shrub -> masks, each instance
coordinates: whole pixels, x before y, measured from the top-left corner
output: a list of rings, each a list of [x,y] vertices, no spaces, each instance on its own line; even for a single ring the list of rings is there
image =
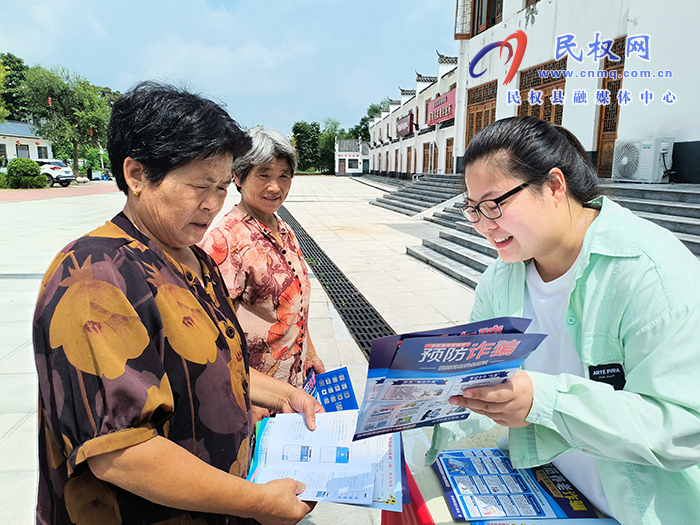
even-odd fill
[[[41,170],[38,163],[30,159],[18,157],[13,159],[8,163],[7,172],[10,177],[16,176],[23,177],[35,177],[41,174]]]
[[[0,188],[7,188],[8,186],[8,178],[7,174],[4,173],[0,173]]]
[[[47,185],[47,179],[45,175],[40,173],[39,175],[33,176],[27,176],[7,175],[7,187],[14,189],[26,189],[45,188]]]

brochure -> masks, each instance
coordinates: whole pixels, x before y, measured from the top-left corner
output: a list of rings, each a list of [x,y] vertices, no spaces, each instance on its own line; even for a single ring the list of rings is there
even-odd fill
[[[366,388],[353,440],[360,440],[372,436],[400,431],[468,417],[470,411],[460,406],[449,404],[449,397],[462,394],[468,388],[491,386],[510,380],[525,359],[542,341],[546,336],[542,334],[524,334],[531,321],[523,318],[504,317],[438,330],[397,335],[376,339],[372,343]]]
[[[306,490],[299,495],[300,499],[310,501],[324,501],[371,506],[382,509],[400,511],[402,504],[401,435],[385,435],[355,443],[351,440],[356,423],[357,410],[350,410],[316,414],[317,429],[311,432],[306,425],[303,414],[278,414],[273,418],[264,418],[259,427],[257,441],[248,480],[259,484],[282,478],[292,478],[306,484]]]
[[[532,523],[544,524],[554,520],[566,518],[566,523],[576,524],[589,523],[600,525],[605,523],[616,524],[616,520],[598,519],[596,511],[587,499],[551,464],[529,469],[514,469],[508,457],[497,448],[442,451],[433,465],[445,493],[447,501],[455,521],[507,524],[509,519],[518,524],[525,523],[522,519],[533,520]]]
[[[316,375],[312,368],[303,386],[303,390],[317,399],[324,407],[326,412],[330,412],[344,410],[354,410],[358,409],[358,405],[347,367],[344,367]]]

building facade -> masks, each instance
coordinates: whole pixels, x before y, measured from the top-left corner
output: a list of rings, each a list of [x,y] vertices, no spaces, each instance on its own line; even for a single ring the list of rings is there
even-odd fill
[[[612,175],[616,141],[671,138],[673,147],[670,154],[676,182],[700,183],[700,105],[695,104],[695,91],[700,75],[680,49],[694,49],[700,39],[690,24],[700,16],[700,2],[665,3],[651,0],[456,0],[455,38],[460,45],[457,58],[438,55],[438,77],[416,76],[416,90],[401,90],[401,99],[370,123],[372,173],[404,178],[414,173],[461,171],[464,148],[478,131],[497,119],[518,115],[532,115],[566,127],[578,137],[604,179]],[[451,118],[446,107],[453,102]]]
[[[360,175],[364,173],[369,173],[370,169],[369,150],[369,144],[358,139],[342,139],[335,142],[335,172],[336,176],[347,176]]]
[[[1,167],[6,166],[9,161],[17,157],[29,158],[34,160],[49,159],[53,159],[53,154],[50,141],[41,138],[35,135],[34,128],[31,124],[25,122],[13,121],[0,122],[0,159]]]

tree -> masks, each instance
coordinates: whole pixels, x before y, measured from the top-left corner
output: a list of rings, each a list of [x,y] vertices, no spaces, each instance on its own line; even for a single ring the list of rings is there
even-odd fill
[[[4,121],[10,112],[5,108],[6,104],[3,98],[0,98],[0,122]],[[2,91],[2,87],[4,83],[5,75],[5,67],[0,67],[0,92]],[[2,165],[4,161],[4,156],[0,161],[0,165]],[[2,66],[2,64],[0,61],[0,66]]]
[[[78,75],[63,68],[45,69],[39,65],[27,70],[23,88],[28,104],[29,111],[38,121],[37,131],[40,136],[47,139],[60,146],[67,143],[72,147],[73,171],[79,174],[79,146],[97,146],[101,143],[105,143],[107,127],[110,114],[110,107],[106,99],[100,97],[100,89]]]
[[[324,121],[324,127],[319,138],[319,169],[325,173],[330,173],[334,172],[335,166],[335,145],[336,139],[341,128],[338,120],[331,118],[326,118]]]
[[[5,73],[4,87],[1,91],[1,99],[0,104],[4,103],[5,109],[10,112],[6,117],[13,120],[24,121],[29,120],[30,115],[28,111],[26,97],[24,94],[22,87],[28,67],[22,59],[10,53],[0,53],[0,61],[3,67],[0,74]],[[0,86],[4,85],[0,80]]]
[[[317,168],[319,165],[319,144],[320,126],[318,122],[308,123],[304,121],[298,121],[293,126],[292,130],[299,159],[298,166],[298,171],[307,171],[312,168]]]
[[[376,116],[380,116],[382,111],[385,111],[389,109],[389,98],[385,97],[380,103],[372,103],[367,109],[366,115],[361,118],[358,124],[349,129],[348,133],[351,138],[361,139],[363,141],[370,142],[369,121]]]

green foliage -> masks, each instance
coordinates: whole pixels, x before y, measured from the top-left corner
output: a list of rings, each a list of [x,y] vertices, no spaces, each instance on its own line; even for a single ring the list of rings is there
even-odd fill
[[[42,188],[47,186],[47,179],[41,172],[39,165],[34,160],[23,158],[14,158],[8,163],[7,170],[7,175],[0,180],[0,187],[15,188]]]
[[[319,138],[319,168],[322,173],[333,173],[335,168],[335,143],[340,127],[340,122],[332,118],[326,118],[324,121],[324,127]]]
[[[0,61],[3,67],[0,74],[5,74],[4,83],[4,87],[0,79],[0,99],[0,107],[4,102],[4,107],[8,111],[7,118],[13,120],[24,121],[29,120],[30,115],[28,110],[26,97],[24,93],[23,86],[25,78],[25,74],[28,68],[22,59],[10,53],[0,53]]]
[[[43,173],[35,176],[17,176],[7,175],[7,188],[16,189],[36,189],[45,188],[47,185],[47,178]]]
[[[320,126],[318,122],[308,123],[304,121],[298,121],[293,126],[292,130],[299,159],[298,166],[299,171],[306,171],[312,168],[319,166],[319,144]]]
[[[4,173],[0,173],[0,188],[7,188],[8,186],[8,178],[7,174]]]
[[[37,162],[33,160],[25,158],[18,157],[13,159],[8,163],[7,170],[8,176],[14,176],[33,177],[40,174],[41,170]]]
[[[9,112],[6,108],[6,104],[3,98],[0,98],[0,122],[4,121],[9,114]],[[0,93],[2,93],[4,89],[4,84],[6,72],[5,68],[2,66],[2,62],[0,60]]]
[[[27,70],[24,85],[24,91],[27,96],[29,112],[41,122],[37,129],[39,135],[59,146],[59,152],[66,143],[72,145],[73,170],[78,171],[79,146],[95,146],[106,141],[106,134],[110,113],[110,106],[107,99],[102,97],[99,89],[82,77],[63,68],[45,69],[40,66],[36,66]]]

